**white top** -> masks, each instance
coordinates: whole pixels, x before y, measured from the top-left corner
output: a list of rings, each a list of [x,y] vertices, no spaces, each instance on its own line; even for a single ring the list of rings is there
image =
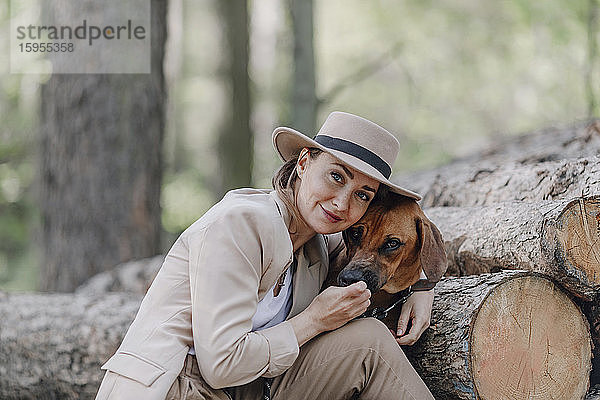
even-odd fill
[[[258,304],[256,312],[252,319],[252,331],[257,331],[271,327],[285,321],[292,305],[292,293],[293,271],[294,263],[288,269],[282,286],[278,295],[275,298],[274,293],[277,283],[273,287]]]

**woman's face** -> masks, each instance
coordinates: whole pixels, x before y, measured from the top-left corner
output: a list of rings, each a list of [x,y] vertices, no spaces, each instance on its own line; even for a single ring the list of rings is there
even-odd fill
[[[297,206],[302,217],[309,227],[315,232],[325,234],[339,232],[349,227],[355,223],[362,217],[375,194],[379,186],[379,182],[343,164],[328,153],[321,153],[315,158],[311,158],[304,148],[302,155],[296,167],[298,172],[297,193]]]

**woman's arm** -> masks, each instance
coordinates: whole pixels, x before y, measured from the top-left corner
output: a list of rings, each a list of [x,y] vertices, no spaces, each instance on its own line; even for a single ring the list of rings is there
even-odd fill
[[[225,204],[223,209],[212,210],[212,218],[201,225],[192,228],[186,236],[186,241],[189,251],[189,278],[192,307],[192,328],[195,351],[202,376],[214,388],[242,385],[264,375],[278,375],[291,366],[297,357],[299,349],[292,325],[286,322],[258,332],[252,332],[252,318],[258,305],[258,292],[263,272],[271,262],[276,249],[274,239],[280,233],[275,224],[274,215],[248,201],[243,204]]]
[[[401,345],[412,345],[420,338],[422,334],[430,325],[430,320],[434,296],[434,288],[427,291],[417,291],[412,294],[403,305],[399,319],[398,324],[396,341]],[[410,330],[407,332],[409,321],[411,324]]]

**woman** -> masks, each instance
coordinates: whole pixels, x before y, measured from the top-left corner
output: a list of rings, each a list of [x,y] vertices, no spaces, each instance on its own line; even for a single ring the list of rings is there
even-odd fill
[[[429,399],[433,398],[405,357],[394,338],[382,323],[370,318],[349,322],[364,312],[369,305],[370,294],[363,281],[346,287],[330,287],[319,293],[328,270],[328,256],[341,249],[340,235],[324,236],[343,231],[361,218],[380,186],[416,199],[418,195],[393,184],[388,179],[400,144],[386,129],[353,114],[333,112],[313,140],[289,128],[277,128],[273,134],[273,144],[285,163],[273,177],[274,191],[241,189],[230,192],[180,236],[167,255],[119,349],[102,368],[107,371],[96,399],[260,399],[266,396],[275,399],[343,399],[359,394],[363,399]],[[413,343],[428,326],[433,295],[430,291],[414,294],[404,307],[412,322],[410,333],[397,339],[401,343]],[[398,325],[405,330],[409,318]]]

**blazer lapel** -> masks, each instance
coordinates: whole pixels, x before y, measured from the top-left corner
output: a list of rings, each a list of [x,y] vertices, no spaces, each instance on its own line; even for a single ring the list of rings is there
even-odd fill
[[[327,274],[328,268],[328,261],[326,244],[322,235],[318,234],[303,246],[297,253],[297,265],[294,277],[294,283],[292,305],[288,318],[295,316],[306,308],[318,294]]]
[[[258,292],[258,301],[262,300],[270,289],[271,290],[283,272],[289,267],[293,260],[293,248],[291,240],[289,237],[288,228],[290,221],[290,217],[284,204],[275,191],[268,193],[274,202],[276,207],[284,222],[281,227],[281,231],[275,234],[273,240],[273,248],[267,249],[273,255],[273,259],[270,265],[266,266],[262,276]]]
[[[319,292],[322,285],[327,275],[329,264],[327,246],[323,235],[317,234],[296,252],[297,263],[294,277],[292,299],[292,307],[288,316],[288,319],[296,315],[305,309]],[[281,238],[280,246],[275,249],[275,254],[287,247],[289,249],[285,254],[281,253],[283,257],[291,256],[279,264],[284,266],[282,269],[277,268],[275,274],[270,274],[264,285],[259,292],[259,299],[263,298],[266,291],[270,289],[277,279],[280,273],[291,263],[292,247],[289,235],[283,235],[286,239]],[[284,203],[278,196],[276,191],[272,191],[270,194],[277,206],[286,226],[289,226],[291,217],[288,213]]]

